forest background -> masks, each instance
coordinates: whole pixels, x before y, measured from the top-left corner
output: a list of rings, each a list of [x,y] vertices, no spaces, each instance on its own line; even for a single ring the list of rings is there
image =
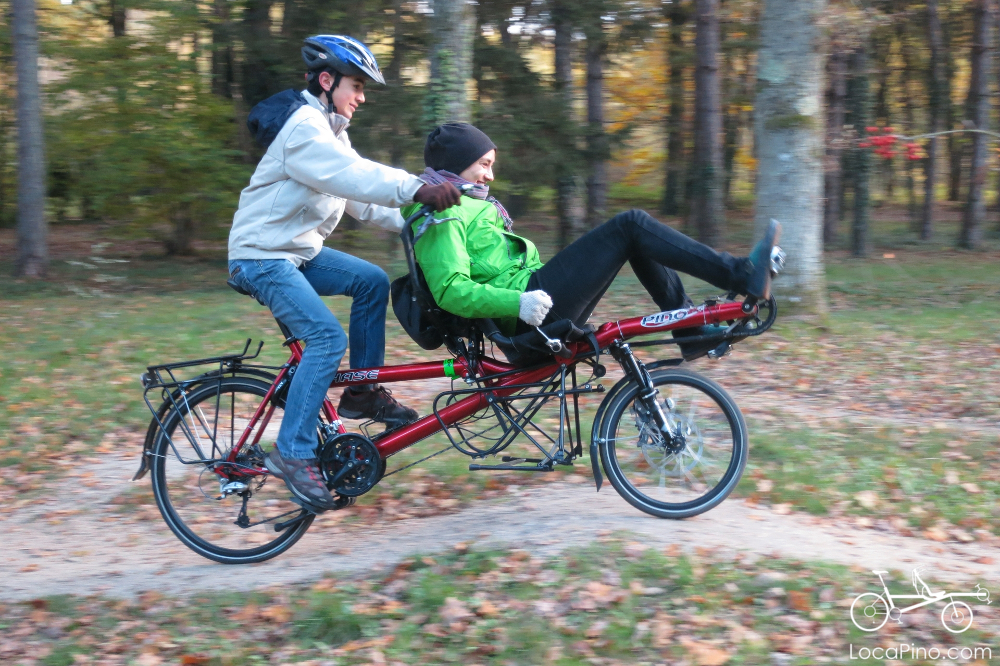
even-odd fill
[[[903,206],[904,228],[890,242],[930,241],[949,211],[960,211],[962,224],[947,226],[947,244],[975,248],[997,236],[997,224],[988,221],[996,189],[997,157],[989,130],[998,83],[993,67],[998,16],[992,0],[860,0],[769,3],[806,9],[816,66],[796,75],[823,97],[822,111],[814,116],[771,116],[761,125],[758,75],[763,5],[759,0],[582,0],[484,0],[475,4],[459,0],[215,0],[210,2],[43,0],[37,5],[41,106],[44,113],[44,219],[54,225],[97,225],[101,237],[157,240],[168,255],[189,255],[225,239],[238,198],[261,154],[245,127],[246,114],[260,99],[302,83],[301,39],[318,32],[351,34],[370,44],[386,73],[387,87],[369,89],[367,103],[352,123],[351,140],[363,155],[419,173],[424,136],[438,122],[459,119],[476,122],[502,147],[495,192],[516,218],[554,216],[556,248],[625,207],[644,207],[718,248],[733,246],[727,214],[739,223],[754,206],[761,152],[769,153],[762,130],[800,129],[817,140],[810,148],[824,183],[811,192],[822,220],[783,219],[787,226],[807,225],[815,247],[846,247],[860,257],[870,252],[870,207]],[[16,225],[18,165],[12,21],[0,28],[0,227]],[[47,254],[34,269],[23,244],[15,272],[44,274]],[[821,266],[821,252],[795,254]],[[942,138],[905,138],[943,132]],[[794,25],[772,28],[793,34]]]

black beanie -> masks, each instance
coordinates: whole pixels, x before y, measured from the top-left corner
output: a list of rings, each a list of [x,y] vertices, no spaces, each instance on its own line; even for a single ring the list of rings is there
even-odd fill
[[[495,145],[485,133],[468,123],[453,122],[440,125],[429,134],[425,146],[424,155],[425,165],[435,170],[444,170],[458,175],[491,150],[497,149]]]

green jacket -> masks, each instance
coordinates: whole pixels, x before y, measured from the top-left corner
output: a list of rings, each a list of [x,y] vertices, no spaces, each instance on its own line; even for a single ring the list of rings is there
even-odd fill
[[[504,231],[503,222],[496,207],[490,202],[463,196],[459,204],[434,215],[439,218],[453,217],[458,219],[430,225],[415,245],[415,256],[435,300],[442,309],[465,318],[496,318],[503,333],[513,334],[519,310],[519,300],[532,273],[542,266],[537,249],[529,240]],[[401,213],[405,218],[416,211],[419,204],[404,207]],[[423,219],[413,224],[415,235]]]

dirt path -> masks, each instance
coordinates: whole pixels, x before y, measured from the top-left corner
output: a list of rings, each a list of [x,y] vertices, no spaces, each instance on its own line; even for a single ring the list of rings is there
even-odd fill
[[[631,532],[637,541],[655,548],[709,549],[761,558],[778,557],[801,560],[822,560],[871,569],[908,570],[917,565],[929,567],[937,578],[996,585],[1000,549],[978,544],[944,544],[859,529],[804,515],[782,515],[732,499],[705,515],[684,522],[654,519],[632,508],[607,485],[598,495],[589,483],[558,483],[538,488],[518,490],[504,499],[477,503],[447,515],[375,524],[316,524],[296,546],[278,559],[258,565],[236,567],[219,565],[203,559],[186,549],[148,507],[137,510],[108,503],[125,489],[135,466],[135,457],[108,455],[93,460],[74,480],[40,500],[25,502],[1,516],[0,600],[13,601],[66,593],[131,597],[150,588],[181,595],[210,589],[260,587],[314,579],[325,572],[368,572],[411,555],[451,549],[460,542],[480,547],[515,547],[546,555],[587,543],[613,532]]]

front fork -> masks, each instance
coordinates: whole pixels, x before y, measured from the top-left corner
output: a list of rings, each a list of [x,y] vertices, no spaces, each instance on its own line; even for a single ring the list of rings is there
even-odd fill
[[[640,389],[637,398],[643,408],[647,410],[657,428],[663,435],[665,441],[671,442],[676,434],[673,424],[663,410],[661,402],[657,399],[659,392],[653,384],[650,375],[641,361],[635,357],[627,343],[616,341],[610,347],[610,353],[621,366],[626,375],[638,384]]]

